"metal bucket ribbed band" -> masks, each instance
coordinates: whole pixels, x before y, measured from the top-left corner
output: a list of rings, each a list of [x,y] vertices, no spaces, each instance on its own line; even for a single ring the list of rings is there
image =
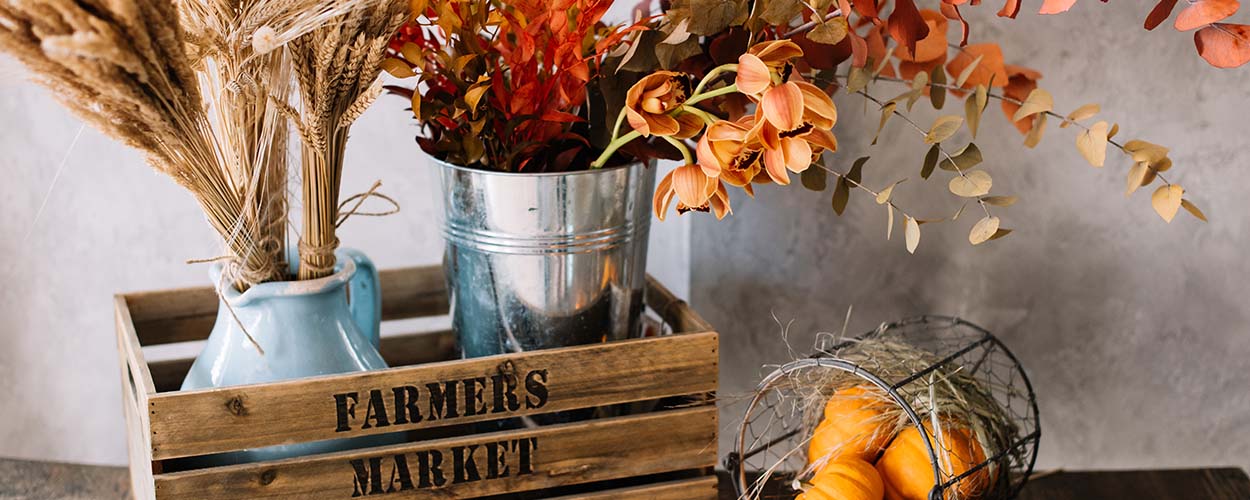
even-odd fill
[[[524,255],[559,254],[575,254],[605,251],[627,244],[649,231],[650,221],[644,220],[640,222],[627,222],[621,225],[598,230],[579,233],[535,235],[531,234],[522,235],[472,228],[452,222],[445,223],[443,227],[443,236],[449,244],[468,249],[493,253]]]

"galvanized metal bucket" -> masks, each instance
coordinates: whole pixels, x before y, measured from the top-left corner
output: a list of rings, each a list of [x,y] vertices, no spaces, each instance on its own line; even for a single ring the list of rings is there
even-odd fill
[[[451,302],[452,323],[465,358],[625,339],[637,335],[642,311],[651,199],[655,182],[655,166],[642,163],[590,171],[530,174],[494,172],[460,167],[430,158],[438,173],[443,195],[443,232],[446,242],[444,263]]]

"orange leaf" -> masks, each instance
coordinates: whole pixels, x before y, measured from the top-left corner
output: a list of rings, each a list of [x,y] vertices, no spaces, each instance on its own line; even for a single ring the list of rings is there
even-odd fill
[[[1016,17],[1020,10],[1021,6],[1021,0],[1007,0],[1002,9],[996,14],[1000,17],[1016,18]]]
[[[961,25],[961,36],[960,45],[961,47],[967,45],[967,43],[969,32],[969,23],[963,18],[956,5],[948,4],[944,2],[940,4],[940,11],[948,20],[958,21]]]
[[[1005,72],[1010,76],[1008,82],[1003,91],[1003,96],[1023,102],[1033,90],[1037,88],[1037,80],[1041,78],[1041,74],[1031,69],[1007,64]],[[1021,134],[1026,134],[1032,130],[1034,120],[1030,117],[1025,117],[1014,123]],[[1021,105],[1006,100],[1002,100],[1002,110],[1011,121]]]
[[[1152,30],[1169,17],[1178,0],[1160,0],[1148,15],[1143,26],[1147,30]]]
[[[974,88],[978,85],[990,85],[992,79],[992,86],[1001,87],[1007,84],[1008,78],[1001,50],[997,44],[987,43],[970,45],[961,49],[954,59],[949,62],[946,67],[948,74],[959,75],[980,55],[982,58],[962,87],[968,89]]]
[[[928,35],[917,42],[914,53],[901,46],[894,51],[895,55],[905,62],[928,62],[944,57],[947,52],[947,31],[948,23],[946,19],[941,13],[931,10],[924,10],[919,13],[928,27]]]
[[[892,38],[914,54],[916,50],[916,46],[918,41],[926,38],[930,33],[930,29],[924,18],[920,14],[915,5],[913,0],[897,0],[895,8],[888,19],[888,29]]]
[[[1179,13],[1174,25],[1178,31],[1187,31],[1220,21],[1232,15],[1238,10],[1240,0],[1189,0],[1191,4]]]
[[[1044,0],[1043,4],[1038,14],[1056,14],[1064,12],[1070,9],[1076,2],[1076,0]]]
[[[1217,23],[1195,32],[1195,43],[1198,52],[1210,65],[1221,68],[1234,68],[1250,62],[1250,25]]]

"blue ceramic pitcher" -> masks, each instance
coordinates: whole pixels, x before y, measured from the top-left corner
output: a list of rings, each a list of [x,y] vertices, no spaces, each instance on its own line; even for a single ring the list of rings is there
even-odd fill
[[[202,352],[196,359],[182,385],[182,391],[259,383],[331,374],[382,369],[388,367],[378,351],[381,298],[376,267],[362,252],[339,248],[334,274],[319,279],[258,284],[241,293],[231,286],[222,287],[216,322]],[[336,440],[270,447],[238,453],[212,461],[218,463],[272,459],[332,451],[374,444],[379,439],[360,438],[353,440]],[[223,265],[217,264],[211,268],[212,283],[219,283]]]

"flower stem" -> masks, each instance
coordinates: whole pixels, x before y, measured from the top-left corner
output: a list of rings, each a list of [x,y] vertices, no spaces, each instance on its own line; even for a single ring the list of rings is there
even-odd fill
[[[595,169],[602,168],[614,153],[621,147],[642,135],[641,133],[635,130],[613,140],[602,153],[590,166],[591,169]]]
[[[706,125],[710,125],[716,122],[718,118],[711,114],[699,108],[691,106],[683,106],[683,112],[693,114],[699,117],[704,121]]]
[[[736,72],[738,68],[738,64],[725,64],[717,67],[708,72],[696,87],[691,95],[697,95],[710,83],[717,77],[726,72]]]
[[[681,152],[685,165],[693,165],[695,163],[688,148],[685,143],[671,136],[663,136],[664,139],[675,147]]]
[[[704,93],[697,93],[684,103],[687,106],[691,106],[699,102],[721,96],[737,92],[738,90],[736,84],[724,87]]]

